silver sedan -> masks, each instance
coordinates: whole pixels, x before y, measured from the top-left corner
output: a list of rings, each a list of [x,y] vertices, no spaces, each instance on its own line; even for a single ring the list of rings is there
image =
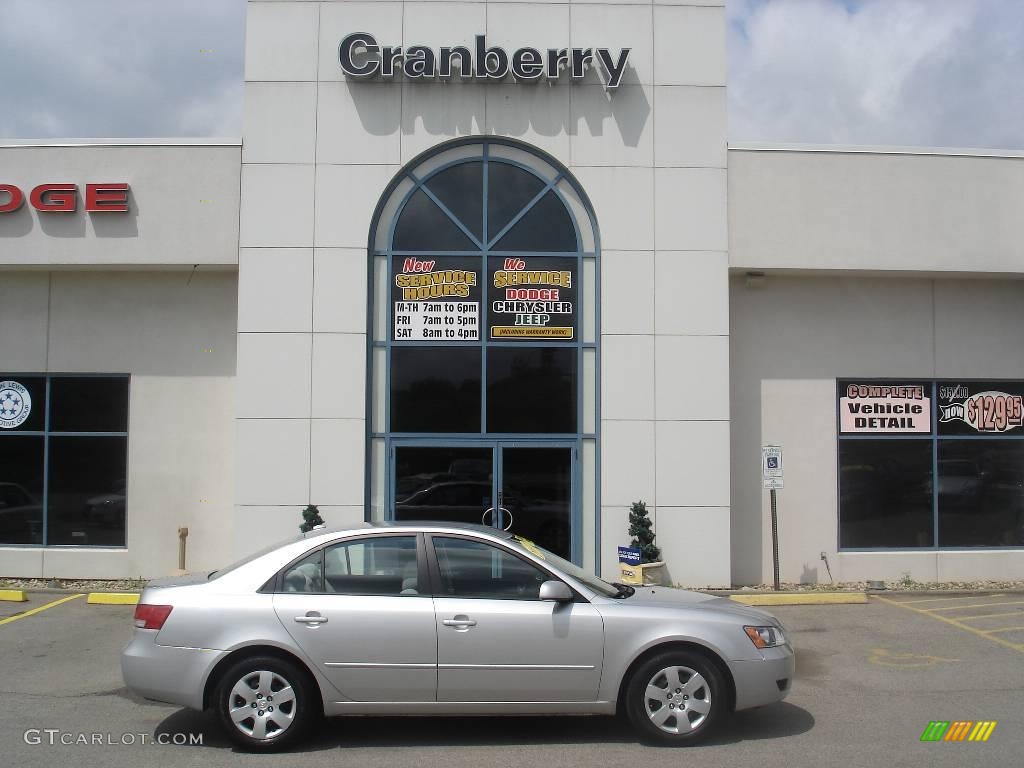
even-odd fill
[[[795,668],[795,655],[781,623],[768,613],[707,595],[661,587],[632,587],[608,583],[522,538],[487,527],[429,524],[368,525],[345,530],[316,530],[219,571],[149,582],[135,611],[135,632],[121,659],[126,685],[144,697],[196,709],[215,708],[229,736],[244,748],[261,751],[283,748],[298,741],[321,715],[400,715],[611,714],[624,711],[643,740],[689,745],[707,736],[733,711],[783,700],[789,692]]]

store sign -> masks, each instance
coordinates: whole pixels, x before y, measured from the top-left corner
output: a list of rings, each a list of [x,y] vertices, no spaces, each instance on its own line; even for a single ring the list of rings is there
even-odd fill
[[[13,429],[18,427],[29,418],[32,408],[32,400],[28,389],[18,382],[9,380],[0,382],[0,429]]]
[[[76,212],[78,204],[78,187],[72,183],[49,183],[36,186],[29,193],[28,198],[30,206],[40,212]],[[127,212],[129,186],[126,182],[85,184],[84,209],[88,213],[111,212]],[[16,212],[25,204],[26,195],[17,185],[0,183],[0,214]]]
[[[577,296],[575,274],[576,260],[567,258],[523,257],[508,258],[490,257],[489,264],[488,310],[489,336],[492,340],[563,340],[570,341],[574,338]]]
[[[940,382],[938,386],[939,435],[988,434],[999,434],[1024,426],[1024,384],[1013,382]]]
[[[400,74],[412,80],[427,79],[448,79],[456,75],[461,78],[500,81],[511,75],[517,82],[535,82],[541,79],[556,80],[567,73],[573,82],[583,79],[593,62],[599,62],[607,89],[614,89],[622,82],[631,48],[622,48],[614,56],[609,48],[559,48],[543,49],[523,47],[510,53],[502,47],[487,45],[485,35],[477,35],[472,49],[466,46],[443,46],[437,51],[425,45],[396,46],[380,45],[372,34],[357,31],[344,37],[339,44],[339,63],[346,76],[359,79],[379,77],[389,80]]]
[[[931,429],[931,407],[930,386],[916,383],[864,382],[839,382],[840,434],[908,434],[929,433]]]
[[[395,257],[393,265],[394,283],[392,287],[392,296],[394,324],[394,340],[409,341],[475,341],[479,339],[480,319],[479,257],[439,257],[426,260],[410,257]]]

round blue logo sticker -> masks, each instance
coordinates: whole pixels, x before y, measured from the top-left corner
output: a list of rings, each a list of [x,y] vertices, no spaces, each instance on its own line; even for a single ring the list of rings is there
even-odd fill
[[[27,420],[31,412],[31,397],[27,389],[16,381],[0,381],[0,428],[7,429],[13,429],[18,427]]]

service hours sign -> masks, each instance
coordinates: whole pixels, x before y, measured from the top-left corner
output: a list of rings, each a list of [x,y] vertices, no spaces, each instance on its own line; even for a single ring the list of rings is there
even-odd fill
[[[413,257],[395,257],[393,265],[394,282],[392,290],[394,341],[479,341],[480,316],[479,257],[446,257],[423,260]]]

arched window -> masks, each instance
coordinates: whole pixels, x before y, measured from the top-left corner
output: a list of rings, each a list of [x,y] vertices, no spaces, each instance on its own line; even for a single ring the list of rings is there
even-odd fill
[[[392,181],[378,205],[370,235],[370,320],[368,402],[368,493],[374,519],[436,519],[487,524],[506,528],[575,560],[591,563],[597,502],[598,346],[598,239],[594,216],[582,190],[564,167],[524,144],[503,139],[470,139],[447,143],[417,158]]]

